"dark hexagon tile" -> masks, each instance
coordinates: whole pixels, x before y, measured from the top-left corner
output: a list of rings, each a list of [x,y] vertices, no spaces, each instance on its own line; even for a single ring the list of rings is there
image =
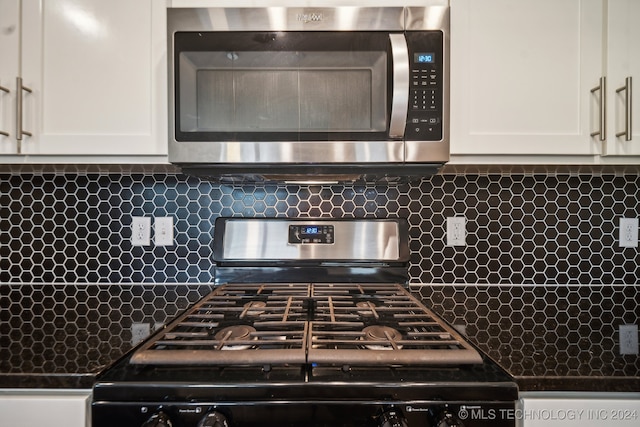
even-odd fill
[[[520,376],[543,375],[548,376],[581,375],[638,376],[640,372],[640,362],[637,357],[629,358],[617,354],[616,330],[618,324],[639,322],[640,293],[635,285],[623,286],[504,286],[425,285],[412,288],[421,295],[424,302],[445,318],[453,318],[452,323],[467,326],[467,334],[470,339],[502,363],[513,375]],[[468,312],[473,311],[474,315],[461,314],[460,306],[464,306]],[[503,353],[504,346],[508,346],[508,353]]]

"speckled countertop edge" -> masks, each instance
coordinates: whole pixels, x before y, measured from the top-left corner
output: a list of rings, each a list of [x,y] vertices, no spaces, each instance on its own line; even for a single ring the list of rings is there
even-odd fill
[[[596,376],[592,377],[584,376],[544,377],[524,376],[514,378],[521,392],[528,391],[608,392],[640,392],[640,377],[608,377]],[[102,370],[90,373],[34,373],[28,374],[0,373],[0,388],[23,388],[74,389],[88,389],[92,387],[97,377]]]

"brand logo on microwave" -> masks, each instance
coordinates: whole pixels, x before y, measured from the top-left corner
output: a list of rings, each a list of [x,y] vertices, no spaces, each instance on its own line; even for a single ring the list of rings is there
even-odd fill
[[[324,16],[323,13],[316,13],[313,12],[309,13],[301,13],[297,14],[297,20],[303,22],[303,23],[316,22],[320,22],[324,20]]]

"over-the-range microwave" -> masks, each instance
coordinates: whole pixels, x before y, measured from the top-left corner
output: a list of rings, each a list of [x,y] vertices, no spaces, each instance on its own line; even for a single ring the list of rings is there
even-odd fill
[[[247,8],[168,8],[169,124],[169,160],[187,172],[212,177],[250,176],[271,179],[309,179],[366,177],[391,178],[432,174],[449,159],[449,7],[440,5],[423,7]]]

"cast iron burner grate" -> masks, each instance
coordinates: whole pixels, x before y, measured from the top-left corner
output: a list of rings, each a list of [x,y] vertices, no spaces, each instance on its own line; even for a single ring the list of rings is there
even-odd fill
[[[399,284],[306,283],[278,284],[229,284],[220,286],[134,352],[130,362],[136,364],[201,365],[263,365],[304,364],[371,365],[451,365],[482,363],[482,357],[457,332],[433,313]]]

